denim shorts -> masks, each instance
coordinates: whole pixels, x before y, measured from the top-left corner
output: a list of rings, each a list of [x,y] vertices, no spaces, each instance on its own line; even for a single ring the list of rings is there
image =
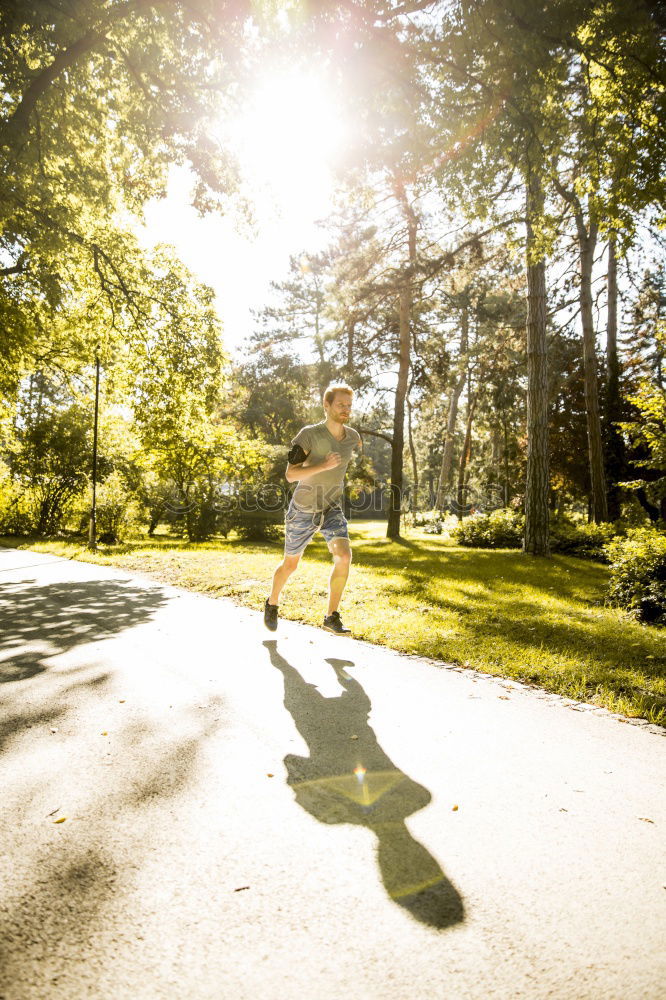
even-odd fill
[[[303,552],[317,531],[321,531],[327,543],[336,538],[349,538],[347,521],[342,510],[339,506],[334,506],[325,511],[315,512],[302,511],[291,502],[285,516],[285,555],[298,555]]]

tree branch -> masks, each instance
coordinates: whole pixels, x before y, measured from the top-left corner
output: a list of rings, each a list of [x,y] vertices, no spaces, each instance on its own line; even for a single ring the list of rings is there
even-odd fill
[[[24,266],[27,255],[22,253],[15,265],[9,267],[0,269],[0,277],[3,277],[15,274],[20,273],[24,270]]]
[[[360,434],[366,434],[380,438],[386,441],[393,446],[393,437],[385,433],[379,432],[363,427],[358,428]]]
[[[171,4],[173,0],[128,0],[111,10],[101,26],[90,30],[67,48],[59,52],[48,66],[42,69],[29,85],[10,117],[4,122],[4,131],[10,128],[15,132],[26,128],[29,118],[39,99],[55,79],[66,69],[74,64],[101,41],[106,40],[106,32],[116,23],[144,9],[165,4]]]

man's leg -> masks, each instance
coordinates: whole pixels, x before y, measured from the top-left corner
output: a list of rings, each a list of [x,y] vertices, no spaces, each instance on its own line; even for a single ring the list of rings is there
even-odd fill
[[[333,557],[333,566],[329,581],[329,598],[327,616],[338,610],[343,591],[348,578],[352,555],[349,539],[344,537],[335,537],[327,544]]]
[[[300,560],[302,554],[292,555],[285,554],[282,561],[276,569],[274,574],[271,593],[268,600],[271,605],[278,605],[281,592],[291,574],[295,571]]]

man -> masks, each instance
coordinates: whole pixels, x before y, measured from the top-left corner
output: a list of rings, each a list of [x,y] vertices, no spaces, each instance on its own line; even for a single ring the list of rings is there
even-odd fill
[[[318,530],[323,534],[333,558],[333,566],[329,581],[328,608],[323,624],[324,628],[336,635],[349,635],[351,630],[343,626],[338,609],[349,572],[351,556],[347,522],[342,509],[343,481],[353,450],[360,445],[360,434],[347,425],[351,411],[353,390],[344,383],[333,383],[325,391],[323,401],[326,418],[324,422],[304,427],[292,441],[285,478],[297,484],[285,517],[285,554],[274,575],[271,593],[265,602],[264,621],[269,630],[275,631],[277,627],[279,598],[286,581],[295,570],[305,549]]]

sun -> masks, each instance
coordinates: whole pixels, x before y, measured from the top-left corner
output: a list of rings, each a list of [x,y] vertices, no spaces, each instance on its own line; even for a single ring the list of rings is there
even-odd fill
[[[167,198],[151,201],[145,208],[146,225],[141,237],[145,244],[174,243],[187,266],[215,290],[228,344],[239,344],[252,326],[251,311],[259,309],[269,298],[271,283],[288,273],[290,255],[321,251],[329,238],[324,228],[316,224],[332,211],[336,183],[335,170],[345,157],[352,132],[333,86],[322,68],[299,68],[268,67],[244,88],[240,110],[232,112],[227,104],[210,131],[210,138],[236,157],[240,173],[240,193],[251,206],[254,225],[248,228],[246,214],[232,210],[225,219],[218,216],[199,217],[190,202],[194,177],[184,166],[171,168]]]
[[[324,214],[329,209],[334,183],[334,171],[344,152],[346,130],[342,110],[329,83],[318,71],[293,70],[267,73],[257,81],[251,93],[247,95],[242,112],[228,124],[229,141],[238,159],[244,186],[260,214],[277,215],[283,222],[297,224]]]

